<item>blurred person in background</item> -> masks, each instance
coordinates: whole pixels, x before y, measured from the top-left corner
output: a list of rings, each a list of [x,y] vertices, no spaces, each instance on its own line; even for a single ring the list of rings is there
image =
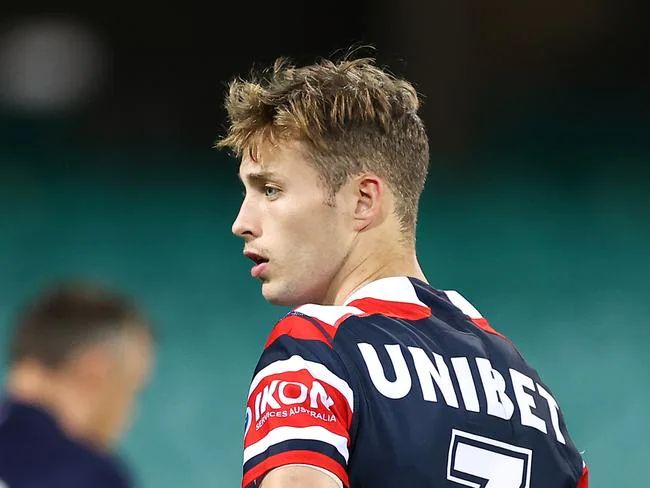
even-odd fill
[[[119,488],[132,486],[127,469],[111,451],[129,422],[136,397],[148,378],[153,360],[152,336],[148,321],[130,300],[114,292],[95,285],[67,283],[46,290],[25,307],[18,317],[10,348],[9,364],[4,397],[0,403],[0,488]]]
[[[246,192],[232,231],[244,240],[244,254],[254,262],[251,275],[260,280],[262,295],[271,303],[296,307],[274,326],[254,373],[247,401],[242,484],[244,488],[427,487],[489,486],[496,488],[587,488],[587,469],[568,433],[556,399],[510,341],[494,329],[459,292],[432,289],[418,263],[415,248],[416,215],[429,164],[428,138],[418,114],[419,98],[413,86],[377,67],[372,60],[346,58],[297,68],[282,59],[260,76],[232,82],[225,102],[231,126],[217,146],[231,148],[241,159],[239,174]]]

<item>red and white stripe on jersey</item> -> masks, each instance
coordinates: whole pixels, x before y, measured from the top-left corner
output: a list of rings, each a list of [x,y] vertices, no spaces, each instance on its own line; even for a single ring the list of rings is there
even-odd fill
[[[589,471],[587,465],[586,465],[583,460],[583,471],[580,479],[578,483],[577,488],[589,488]]]
[[[342,456],[346,461],[350,458],[347,443],[350,438],[334,434],[326,428],[320,426],[288,427],[279,426],[274,428],[259,441],[244,449],[244,463],[256,456],[265,452],[271,446],[289,440],[314,440],[323,442],[332,445]]]
[[[507,340],[509,340],[506,337],[494,329],[490,324],[473,305],[458,292],[453,290],[445,290],[444,292],[452,304],[458,308],[463,313],[468,316],[473,323],[478,327],[488,332],[499,336]]]
[[[277,467],[289,465],[308,465],[324,469],[335,475],[346,487],[350,487],[348,474],[342,466],[331,458],[323,454],[317,452],[304,450],[294,450],[272,455],[253,467],[245,473],[242,483],[242,487],[247,487],[273,469]]]
[[[343,321],[352,315],[362,315],[364,312],[354,307],[324,306],[309,304],[297,308],[276,324],[265,344],[266,349],[281,336],[287,335],[295,339],[310,340],[315,340],[323,342],[331,346],[338,327]]]
[[[354,407],[354,394],[347,382],[335,374],[323,364],[305,359],[297,354],[286,359],[275,361],[262,369],[256,374],[251,384],[247,405],[247,413],[250,417],[244,440],[244,464],[265,453],[273,446],[289,441],[318,441],[334,448],[346,464],[349,457],[350,429]],[[297,463],[314,465],[334,473],[347,485],[345,469],[339,462],[319,452],[305,451],[287,444],[288,448],[282,452],[260,458],[253,466],[248,466],[242,486],[246,486],[273,468],[287,464]]]
[[[329,325],[321,322],[319,328],[309,320],[299,315],[289,314],[276,324],[268,338],[265,344],[265,349],[275,342],[279,337],[287,335],[295,339],[304,340],[316,340],[327,344],[330,346],[336,331],[335,327]]]

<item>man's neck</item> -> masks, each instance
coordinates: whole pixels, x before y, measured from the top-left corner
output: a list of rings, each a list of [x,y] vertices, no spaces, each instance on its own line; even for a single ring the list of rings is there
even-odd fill
[[[6,387],[9,395],[19,402],[36,406],[46,411],[54,418],[61,429],[69,436],[90,444],[95,444],[89,433],[88,424],[89,414],[88,405],[83,395],[76,394],[73,388],[69,388],[66,382],[54,372],[47,371],[46,368],[31,363],[17,365],[10,370]]]
[[[382,278],[397,276],[407,276],[414,277],[426,282],[428,282],[419,264],[414,250],[409,250],[398,247],[388,251],[374,250],[355,260],[353,265],[345,266],[333,281],[323,302],[325,304],[342,305],[350,295],[367,284]]]

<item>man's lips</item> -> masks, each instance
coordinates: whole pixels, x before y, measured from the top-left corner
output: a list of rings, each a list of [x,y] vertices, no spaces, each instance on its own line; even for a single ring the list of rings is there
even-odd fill
[[[244,255],[253,261],[255,264],[251,270],[251,275],[253,278],[257,278],[263,273],[266,268],[268,264],[269,259],[264,256],[251,251],[245,251]]]
[[[268,264],[267,262],[263,262],[252,267],[251,270],[251,275],[253,278],[257,278],[261,276],[262,274],[266,269]]]

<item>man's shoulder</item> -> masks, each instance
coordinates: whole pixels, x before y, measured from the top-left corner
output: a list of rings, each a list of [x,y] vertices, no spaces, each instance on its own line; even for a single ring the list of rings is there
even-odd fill
[[[58,427],[53,418],[40,408],[13,402],[7,402],[3,405],[4,417],[0,425],[0,450],[4,452],[0,464],[0,477],[12,486],[12,480],[42,480],[52,487],[66,486],[70,488],[78,486],[111,487],[129,487],[127,472],[118,459],[98,451],[65,435]]]
[[[33,443],[29,452],[23,451],[16,451],[12,454],[7,453],[7,458],[12,460],[7,466],[0,466],[0,478],[4,477],[11,487],[13,479],[27,481],[33,484],[42,480],[45,486],[56,488],[70,488],[91,486],[95,488],[126,488],[130,486],[129,478],[126,470],[117,459],[101,455],[70,441],[64,440],[55,444],[51,443],[47,445]]]
[[[78,475],[74,472],[77,471],[89,485],[97,488],[110,487],[122,488],[130,486],[130,483],[127,471],[120,459],[112,455],[99,452],[81,443],[70,440],[68,455],[66,466],[62,468],[64,479],[68,476],[72,478]],[[77,467],[85,464],[86,468],[82,470]]]
[[[50,488],[80,488],[84,487],[103,488],[129,488],[131,484],[128,474],[116,461],[90,456],[76,458],[61,459],[57,464],[37,473],[35,481],[42,479]]]
[[[365,313],[356,307],[350,306],[319,305],[315,304],[306,304],[296,308],[285,315],[275,324],[267,340],[265,347],[268,347],[281,338],[290,338],[296,340],[316,341],[332,347],[334,339],[342,323],[350,317],[355,316],[361,316]]]

